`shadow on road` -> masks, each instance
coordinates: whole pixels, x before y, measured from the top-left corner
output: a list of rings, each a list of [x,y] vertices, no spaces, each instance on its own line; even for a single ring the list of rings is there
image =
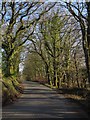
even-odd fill
[[[72,101],[71,101],[67,99],[62,95],[55,93],[57,92],[45,86],[39,84],[35,82],[29,82],[29,84],[27,83],[25,83],[25,89],[23,94],[18,101],[17,101],[13,104],[9,106],[3,107],[2,112],[2,120],[42,120],[53,119],[72,120],[76,119],[77,120],[84,119],[88,120],[88,118],[87,114],[83,111],[81,107]]]

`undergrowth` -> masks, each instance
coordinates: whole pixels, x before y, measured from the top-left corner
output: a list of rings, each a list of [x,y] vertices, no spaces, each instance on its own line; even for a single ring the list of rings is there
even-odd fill
[[[17,99],[23,91],[23,87],[21,83],[19,83],[17,79],[14,77],[4,77],[2,81],[2,104],[3,106],[7,104],[11,103]]]

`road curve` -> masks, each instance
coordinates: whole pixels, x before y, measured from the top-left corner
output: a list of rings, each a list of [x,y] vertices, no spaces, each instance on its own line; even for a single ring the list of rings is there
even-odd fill
[[[88,118],[87,114],[82,110],[81,106],[80,106],[74,102],[72,102],[67,99],[62,95],[61,94],[57,94],[56,91],[53,90],[47,87],[36,82],[26,81],[24,84],[25,87],[23,95],[20,98],[20,99],[13,104],[3,107],[2,112],[2,120],[12,120],[16,119],[18,120],[34,118],[65,118],[63,119],[70,118],[86,118],[84,119]]]

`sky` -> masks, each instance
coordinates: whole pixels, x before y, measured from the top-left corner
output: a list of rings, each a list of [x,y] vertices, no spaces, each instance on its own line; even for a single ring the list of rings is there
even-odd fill
[[[47,2],[45,1],[50,2],[62,2],[60,1],[67,2],[86,2],[84,1],[90,2],[90,0],[2,0],[0,1],[7,2],[5,1],[10,2],[14,1],[17,2],[38,2],[36,1],[43,2]]]

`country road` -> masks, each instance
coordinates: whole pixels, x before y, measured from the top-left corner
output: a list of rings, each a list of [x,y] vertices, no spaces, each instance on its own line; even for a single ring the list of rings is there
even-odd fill
[[[2,120],[14,120],[14,119],[18,120],[22,120],[22,119],[26,120],[32,118],[65,118],[63,119],[70,118],[88,118],[88,117],[84,110],[79,105],[74,102],[72,102],[64,97],[63,95],[59,94],[57,94],[57,92],[47,87],[36,82],[26,81],[24,84],[25,87],[23,95],[20,98],[20,99],[13,104],[3,107],[2,114]]]

